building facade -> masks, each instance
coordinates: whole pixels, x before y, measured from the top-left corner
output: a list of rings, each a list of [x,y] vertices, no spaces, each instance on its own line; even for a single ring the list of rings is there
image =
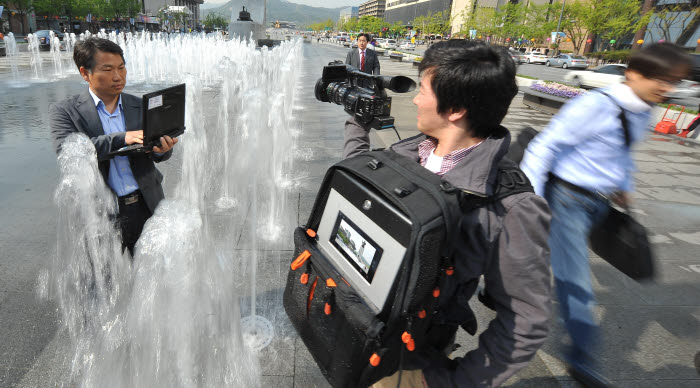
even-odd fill
[[[452,7],[452,0],[387,0],[384,19],[389,23],[400,22],[405,24],[414,20],[415,18],[438,12],[451,11]]]
[[[371,16],[379,18],[384,18],[386,4],[386,0],[371,0],[364,3],[360,4],[359,9],[359,17],[366,16]]]
[[[186,23],[187,27],[193,29],[201,25],[199,6],[205,2],[202,0],[142,0],[143,8],[142,13],[143,17],[138,17],[142,24],[150,26],[148,29],[155,29],[168,30],[174,28],[168,17],[167,13],[164,15],[163,10],[170,6],[184,6],[188,8],[191,13],[187,13],[188,19]],[[162,20],[159,18],[165,16]]]
[[[359,17],[359,7],[348,7],[340,11],[339,20],[341,23],[350,19]]]

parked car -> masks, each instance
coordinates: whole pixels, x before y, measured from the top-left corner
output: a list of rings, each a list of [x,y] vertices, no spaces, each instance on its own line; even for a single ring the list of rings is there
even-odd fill
[[[700,54],[690,54],[692,62],[692,74],[691,78],[693,81],[700,82]]]
[[[42,50],[46,50],[46,51],[50,50],[50,30],[38,30],[33,34],[37,36],[39,43],[39,49]],[[58,31],[53,30],[54,34],[59,37],[60,41],[63,42],[64,34]],[[27,42],[29,41],[28,37],[24,37],[25,41]],[[63,43],[62,46],[63,49]]]
[[[547,57],[546,55],[538,52],[530,51],[532,52],[529,52],[525,53],[526,59],[526,63],[531,64],[539,63],[544,64],[546,63]]]
[[[666,97],[673,99],[684,99],[691,98],[700,97],[700,83],[692,80],[683,80],[676,86],[675,90],[667,94],[666,93]]]
[[[627,66],[623,64],[606,64],[598,67],[590,71],[582,70],[572,71],[565,75],[564,80],[578,87],[589,88],[594,88],[603,87],[615,83],[621,82],[625,79],[624,74]]]
[[[525,63],[527,59],[527,57],[522,53],[518,51],[510,50],[509,49],[509,53],[514,62],[517,64]]]
[[[573,55],[569,54],[561,54],[551,58],[548,58],[546,61],[545,66],[554,66],[561,67],[565,69],[570,68],[580,68],[587,69],[590,65],[590,61],[586,58],[582,56]]]
[[[415,50],[416,47],[415,44],[408,42],[404,42],[406,43],[402,43],[399,47],[401,49],[411,50]]]

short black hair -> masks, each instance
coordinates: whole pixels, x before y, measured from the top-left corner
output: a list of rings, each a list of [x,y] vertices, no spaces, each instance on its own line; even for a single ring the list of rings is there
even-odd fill
[[[94,57],[98,51],[116,54],[119,54],[125,63],[123,51],[119,45],[109,40],[95,37],[90,38],[76,43],[74,50],[73,59],[79,70],[82,66],[91,72],[92,72],[96,64]]]
[[[367,41],[370,42],[371,40],[371,38],[369,34],[367,33],[361,33],[357,36],[357,40],[359,40],[359,38],[363,36],[366,37]]]
[[[438,113],[444,113],[453,110],[467,109],[466,117],[473,137],[486,138],[496,131],[507,112],[512,100],[519,91],[515,79],[516,71],[514,62],[504,49],[486,44],[484,42],[453,39],[436,43],[427,49],[419,66],[419,74],[429,73],[432,77],[431,86],[436,96],[438,104]]]
[[[692,67],[691,57],[680,47],[671,43],[664,42],[662,43],[655,43],[645,47],[630,56],[628,64],[628,70],[636,71],[646,78],[659,78],[663,79],[677,75],[688,75]]]

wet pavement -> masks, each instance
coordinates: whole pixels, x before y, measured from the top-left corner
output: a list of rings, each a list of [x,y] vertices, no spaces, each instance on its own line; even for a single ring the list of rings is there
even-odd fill
[[[595,309],[603,327],[602,372],[620,387],[696,387],[700,385],[700,376],[693,366],[693,358],[700,349],[700,247],[700,160],[697,143],[653,133],[635,152],[638,170],[636,177],[636,216],[648,228],[657,254],[659,276],[654,284],[641,285],[632,281],[598,258],[592,256],[592,272],[599,306]],[[61,81],[19,89],[4,89],[0,95],[0,207],[2,214],[0,225],[0,387],[53,386],[65,366],[56,361],[69,346],[67,338],[59,330],[57,304],[37,299],[35,288],[39,271],[47,265],[56,248],[56,210],[51,198],[59,177],[48,129],[48,104],[84,90],[84,83],[75,75]],[[343,124],[347,116],[339,106],[317,102],[313,96],[313,88],[323,66],[332,60],[345,58],[346,48],[314,43],[304,45],[304,65],[301,71],[301,90],[293,112],[299,123],[295,167],[294,217],[300,225],[306,220],[325,170],[341,158]],[[263,376],[262,385],[274,387],[324,387],[328,385],[286,319],[280,302],[292,248],[290,231],[260,260],[258,272],[258,311],[276,324],[277,337],[271,346],[260,353]],[[553,334],[527,368],[505,384],[518,387],[578,387],[567,374],[560,359],[565,337],[557,318],[553,317]],[[526,124],[542,130],[551,116],[525,108],[519,95],[509,111],[504,124],[515,131]],[[401,137],[415,134],[415,110],[411,102],[416,92],[394,96],[393,111]],[[411,63],[394,63],[382,59],[382,74],[417,75]],[[159,166],[166,176],[166,198],[173,188],[168,176],[177,172],[179,160],[177,153],[172,160]],[[475,300],[473,305],[482,331],[494,315]],[[477,345],[476,338],[460,331],[458,357]],[[392,131],[371,135],[377,146],[393,143],[397,137]],[[0,71],[0,84],[9,74]]]

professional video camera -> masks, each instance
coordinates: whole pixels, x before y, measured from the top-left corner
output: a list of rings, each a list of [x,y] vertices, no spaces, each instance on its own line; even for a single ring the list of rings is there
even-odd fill
[[[322,78],[318,80],[315,89],[315,96],[317,100],[324,102],[331,102],[344,106],[346,112],[351,115],[361,124],[377,129],[393,128],[394,117],[390,116],[392,98],[387,96],[385,88],[397,93],[404,93],[414,90],[416,86],[415,82],[406,76],[384,76],[365,73],[349,65],[344,64],[340,61],[333,61],[323,68]]]

